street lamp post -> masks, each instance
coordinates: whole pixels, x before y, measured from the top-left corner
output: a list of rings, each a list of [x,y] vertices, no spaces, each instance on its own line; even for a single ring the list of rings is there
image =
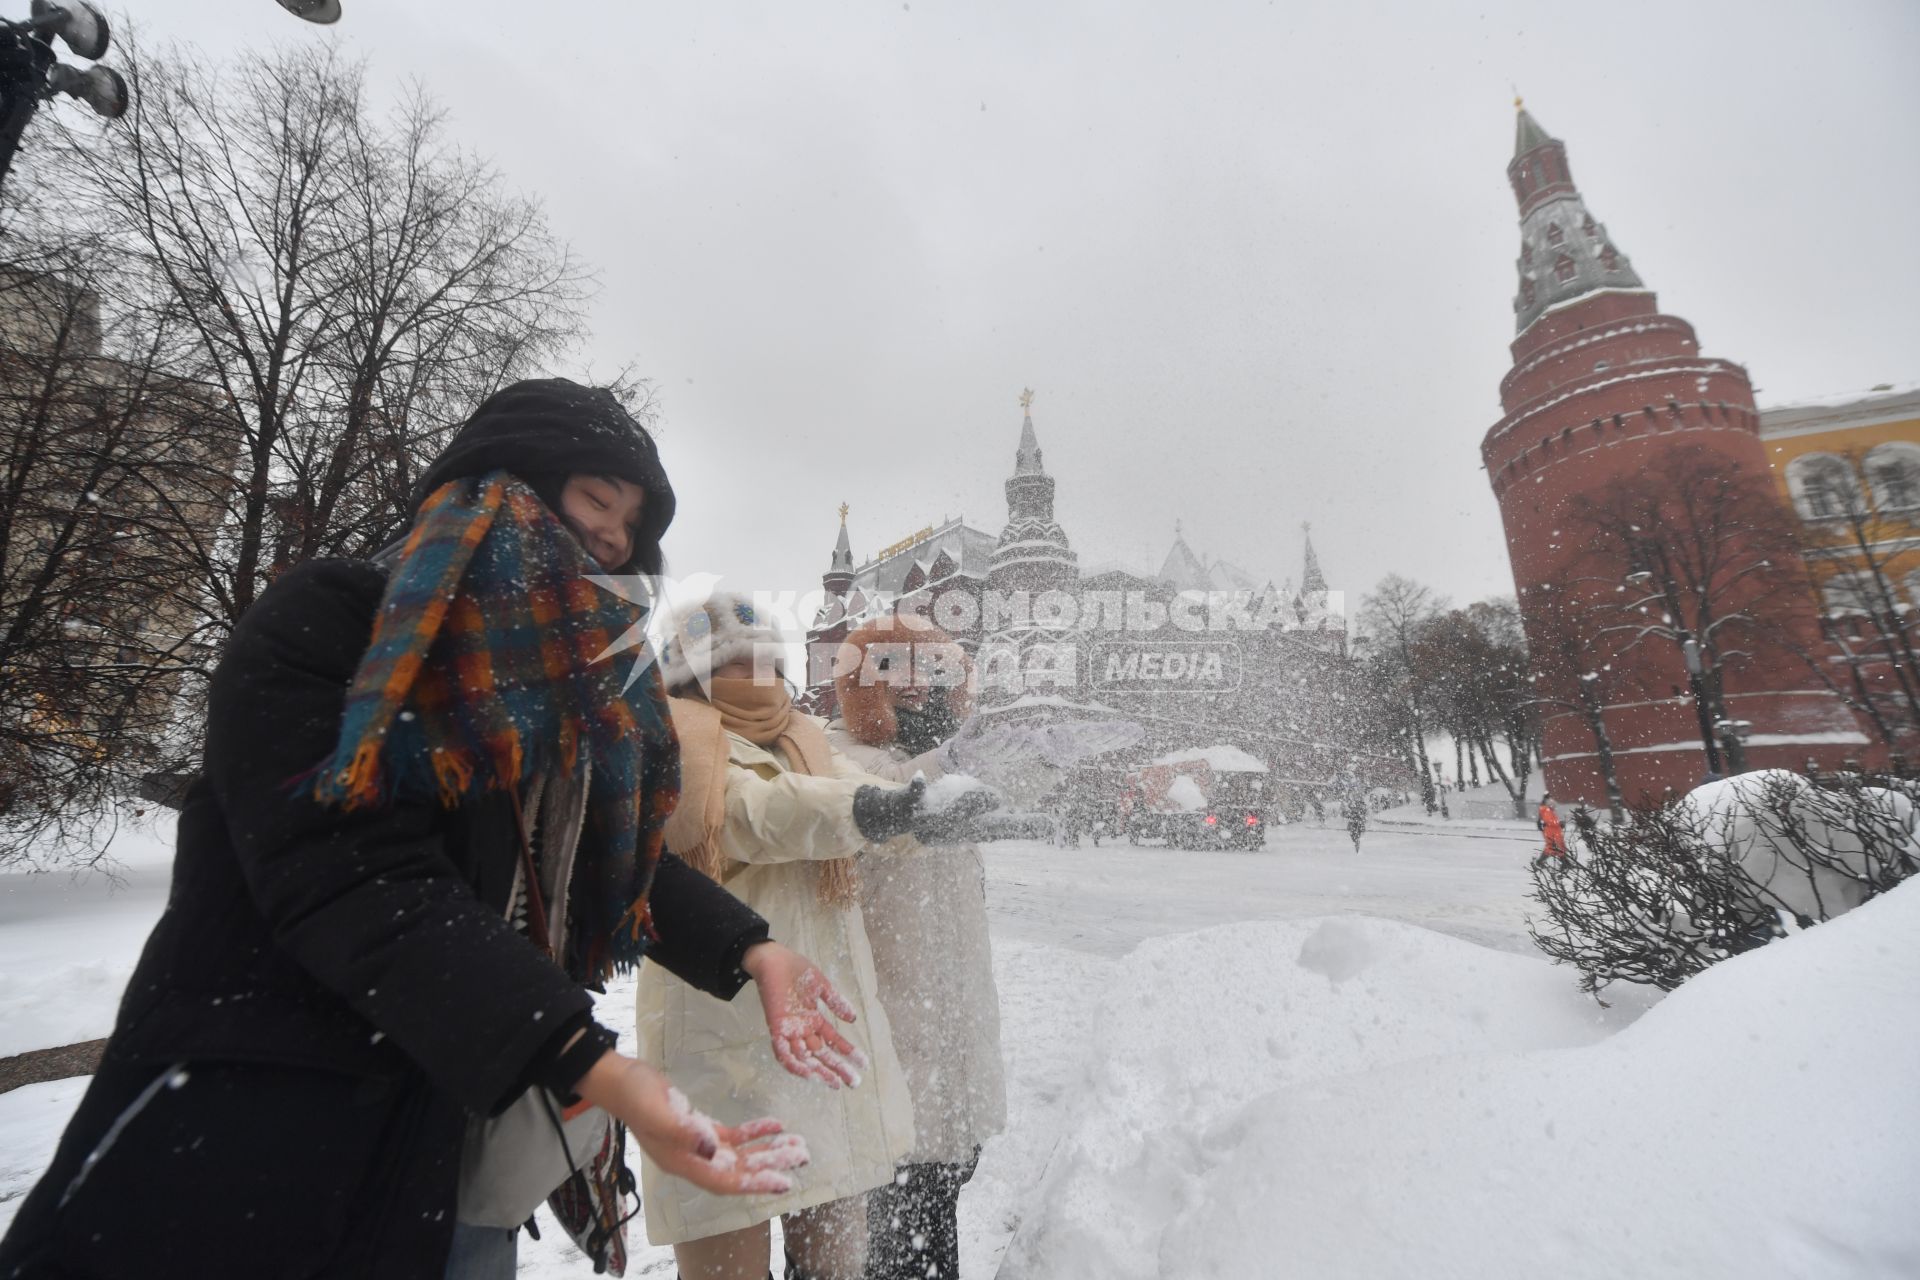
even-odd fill
[[[100,116],[111,119],[125,113],[129,100],[127,85],[118,72],[98,64],[83,70],[57,62],[52,43],[56,37],[78,56],[91,61],[105,54],[110,40],[109,24],[101,11],[85,0],[33,0],[28,21],[0,20],[0,185],[4,183],[23,133],[42,100],[62,93],[83,101]]]
[[[338,0],[276,0],[282,8],[307,21],[322,24],[330,24],[338,21],[341,15],[341,8]]]

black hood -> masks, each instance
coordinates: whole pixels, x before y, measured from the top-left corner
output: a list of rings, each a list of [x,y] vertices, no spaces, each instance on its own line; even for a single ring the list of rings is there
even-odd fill
[[[529,484],[553,507],[567,475],[579,473],[611,475],[641,486],[647,494],[630,569],[653,573],[661,572],[659,543],[675,512],[675,497],[651,437],[609,391],[558,378],[519,381],[491,395],[470,417],[415,487],[411,502],[416,511],[426,496],[450,481],[504,468]]]

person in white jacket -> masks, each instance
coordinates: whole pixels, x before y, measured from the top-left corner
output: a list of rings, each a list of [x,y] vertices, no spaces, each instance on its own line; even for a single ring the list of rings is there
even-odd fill
[[[892,1182],[869,1197],[869,1280],[953,1280],[959,1270],[957,1210],[961,1189],[976,1168],[981,1145],[1006,1125],[1006,1100],[997,991],[993,976],[982,859],[975,844],[958,842],[924,847],[917,857],[861,858],[858,883],[882,1004],[888,1012],[895,1050],[908,1082],[917,1138]],[[844,640],[834,666],[839,715],[827,728],[828,743],[869,774],[903,783],[919,775],[934,781],[953,770],[945,744],[971,710],[970,668],[963,651],[947,633],[911,614],[868,622]]]
[[[923,785],[899,787],[862,772],[828,746],[822,722],[795,709],[782,677],[785,638],[739,596],[719,595],[675,618],[659,655],[681,746],[682,795],[665,831],[669,847],[764,916],[776,935],[814,960],[851,1005],[857,1019],[847,1036],[863,1047],[866,1080],[857,1088],[821,1092],[779,1070],[753,1000],[717,1001],[653,965],[643,965],[636,994],[641,1057],[667,1071],[695,1105],[722,1123],[775,1112],[808,1141],[811,1162],[787,1194],[729,1199],[708,1194],[642,1161],[643,1202],[650,1241],[673,1245],[682,1280],[759,1280],[768,1274],[771,1218],[782,1217],[789,1280],[859,1280],[866,1264],[866,1193],[893,1180],[896,1167],[915,1147],[914,1114],[877,983],[857,888],[854,855],[883,845],[906,852],[905,832],[938,835],[965,812],[929,813],[922,808]],[[805,1047],[831,1060],[831,1049],[809,1043]],[[821,1082],[838,1084],[823,1066]]]

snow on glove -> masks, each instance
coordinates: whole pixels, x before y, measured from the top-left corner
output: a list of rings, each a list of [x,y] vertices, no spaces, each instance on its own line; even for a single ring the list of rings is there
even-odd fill
[[[951,844],[975,839],[975,820],[998,804],[997,798],[991,791],[982,788],[965,791],[944,808],[917,812],[911,820],[910,831],[922,844]]]
[[[998,804],[997,797],[987,788],[975,786],[957,793],[949,802],[934,808],[927,805],[927,785],[924,777],[918,775],[907,786],[893,790],[867,785],[856,790],[853,802],[853,819],[858,830],[870,841],[881,842],[906,833],[927,844],[954,843],[967,838],[975,820]]]
[[[852,816],[856,827],[867,840],[877,842],[889,840],[912,829],[915,817],[920,811],[926,784],[924,777],[917,775],[907,786],[899,788],[887,788],[871,785],[859,787],[855,792],[852,805]]]

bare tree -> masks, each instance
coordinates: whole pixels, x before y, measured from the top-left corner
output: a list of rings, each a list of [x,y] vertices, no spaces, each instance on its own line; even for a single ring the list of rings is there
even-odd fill
[[[1599,629],[1625,653],[1650,642],[1675,647],[1700,719],[1703,748],[1714,771],[1739,772],[1745,768],[1744,753],[1725,699],[1725,673],[1783,646],[1783,619],[1803,610],[1807,588],[1798,568],[1797,535],[1791,516],[1767,482],[1702,447],[1678,449],[1658,472],[1618,479],[1596,493],[1582,496],[1576,511],[1591,546],[1585,578],[1624,563],[1629,568],[1610,622]]]
[[[1433,615],[1415,629],[1411,654],[1432,720],[1444,726],[1486,766],[1488,777],[1500,782],[1509,795],[1516,817],[1523,817],[1538,736],[1538,716],[1528,677],[1527,648],[1517,606],[1510,600],[1492,600]],[[1507,758],[1503,763],[1495,742],[1504,740]]]
[[[93,223],[143,258],[151,274],[150,306],[190,319],[166,358],[181,375],[208,385],[239,454],[226,518],[201,531],[195,556],[210,615],[219,627],[231,626],[275,571],[315,554],[365,554],[405,527],[408,491],[447,430],[485,394],[553,357],[577,336],[588,280],[531,201],[503,193],[497,174],[444,142],[438,110],[416,93],[390,115],[376,119],[365,103],[362,70],[330,51],[303,46],[221,68],[180,47],[153,59],[131,45],[121,54],[138,87],[133,110],[106,136],[75,139],[55,153],[71,222]]]
[[[1430,815],[1438,810],[1426,740],[1430,694],[1416,650],[1423,628],[1445,608],[1445,601],[1434,596],[1430,589],[1396,574],[1388,576],[1364,599],[1359,619],[1363,628],[1374,637],[1373,655],[1377,684],[1381,694],[1404,714],[1406,751],[1419,777],[1423,804]]]
[[[0,862],[14,861],[37,849],[58,857],[97,860],[115,817],[110,797],[137,788],[141,774],[168,774],[181,764],[171,707],[204,665],[205,616],[180,565],[176,515],[203,521],[217,518],[222,494],[207,483],[206,395],[167,373],[158,359],[182,318],[116,306],[127,282],[127,263],[107,242],[49,234],[36,209],[15,203],[4,207],[7,260],[0,268],[0,815]]]
[[[310,46],[216,67],[184,47],[150,60],[130,41],[119,54],[136,88],[133,110],[111,130],[81,134],[51,119],[32,172],[13,175],[1,242],[0,354],[0,392],[7,505],[0,513],[0,584],[8,610],[0,640],[0,818],[0,857],[32,846],[49,824],[83,824],[141,775],[178,773],[198,760],[192,683],[209,669],[233,624],[277,572],[311,555],[371,553],[405,528],[413,486],[451,428],[496,387],[557,360],[579,335],[589,281],[533,202],[506,192],[494,171],[445,142],[437,109],[417,92],[380,116],[366,106],[361,68]],[[623,374],[621,390],[643,415],[651,408],[647,384]]]
[[[1811,570],[1815,561],[1842,558],[1848,568],[1816,578],[1814,586],[1825,593],[1830,635],[1851,673],[1852,701],[1867,713],[1889,745],[1909,744],[1920,731],[1920,654],[1916,653],[1909,612],[1899,599],[1892,566],[1893,556],[1910,545],[1920,518],[1920,469],[1904,458],[1872,460],[1850,450],[1805,476],[1802,498],[1810,518],[1801,526],[1802,552]],[[1845,618],[1864,618],[1872,634],[1865,649],[1846,633]],[[1893,688],[1872,689],[1864,667],[1884,667]],[[1858,481],[1865,475],[1873,492]]]
[[[1619,677],[1597,631],[1602,624],[1572,589],[1545,587],[1533,605],[1528,679],[1531,699],[1536,705],[1571,712],[1579,717],[1594,741],[1596,764],[1604,785],[1610,819],[1617,824],[1624,819],[1625,807],[1611,735],[1605,720],[1605,708],[1618,691]],[[1571,690],[1570,696],[1555,695],[1554,690]]]

